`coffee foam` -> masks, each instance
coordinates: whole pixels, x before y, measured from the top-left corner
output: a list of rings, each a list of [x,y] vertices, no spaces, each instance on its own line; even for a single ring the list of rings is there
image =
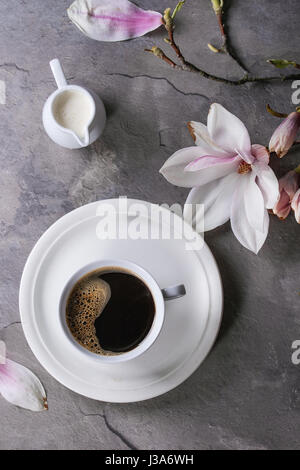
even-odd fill
[[[67,324],[73,336],[79,344],[88,350],[94,353],[104,355],[115,355],[116,353],[103,350],[100,345],[96,334],[96,330],[94,325],[95,321],[101,314],[109,300],[111,295],[109,284],[98,277],[99,273],[94,272],[80,279],[72,290],[67,302],[66,313]]]

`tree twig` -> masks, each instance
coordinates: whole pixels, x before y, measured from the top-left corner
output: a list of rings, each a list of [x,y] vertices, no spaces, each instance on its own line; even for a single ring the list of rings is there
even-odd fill
[[[155,46],[154,46],[150,49],[144,49],[145,52],[148,52],[153,54],[164,61],[173,68],[177,69],[179,68],[180,70],[180,66],[179,66],[171,59],[167,56],[165,54],[161,49]]]
[[[186,60],[181,51],[174,38],[174,19],[171,14],[171,9],[167,8],[164,13],[163,20],[166,31],[167,29],[168,36],[165,40],[172,48],[174,51],[181,64],[178,64],[168,56],[158,47],[154,46],[150,49],[145,49],[145,51],[151,53],[166,63],[174,69],[181,71],[185,71],[198,74],[204,78],[234,86],[243,85],[247,83],[277,81],[288,81],[300,79],[300,74],[293,74],[282,76],[250,77],[246,72],[243,77],[235,80],[222,77],[209,73],[188,61]],[[226,36],[224,29],[222,20],[220,20],[220,28],[222,28],[221,33],[223,31],[226,39]],[[223,1],[219,0],[215,0],[217,4],[223,5]],[[226,40],[226,46],[228,49],[228,41]]]
[[[267,104],[266,107],[267,111],[272,115],[276,117],[282,118],[286,118],[288,115],[289,114],[283,113],[278,112],[271,108],[269,104]]]
[[[203,77],[214,81],[231,85],[235,86],[242,85],[248,83],[258,82],[275,81],[287,81],[300,79],[300,74],[296,74],[281,76],[253,77],[251,77],[246,73],[242,78],[235,80],[229,79],[211,74],[203,70],[191,63],[186,60],[183,55],[179,47],[175,41],[174,37],[174,33],[166,24],[165,26],[168,32],[168,38],[170,46],[172,47],[181,63],[181,65],[176,63],[171,59],[159,48],[155,46],[150,49],[145,49],[145,51],[153,54],[165,62],[173,68],[180,71],[186,71],[199,74]]]
[[[278,68],[285,68],[291,66],[297,69],[300,69],[300,64],[299,64],[296,62],[291,60],[281,59],[268,59],[267,62]]]
[[[243,71],[246,75],[249,72],[237,55],[232,47],[232,46],[229,39],[224,22],[224,14],[223,3],[225,2],[217,2],[218,5],[219,3],[219,7],[215,6],[213,2],[212,1],[213,8],[216,15],[219,27],[223,42],[222,46],[219,51],[222,51],[232,58],[236,63]]]

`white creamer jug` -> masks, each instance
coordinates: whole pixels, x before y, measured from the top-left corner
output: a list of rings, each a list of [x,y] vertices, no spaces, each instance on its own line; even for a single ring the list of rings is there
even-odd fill
[[[101,134],[105,126],[106,118],[106,112],[102,100],[92,91],[77,85],[68,85],[66,80],[60,63],[58,59],[54,59],[49,63],[54,76],[58,89],[51,94],[44,105],[43,112],[43,125],[49,137],[56,143],[64,147],[71,149],[76,149],[85,147],[94,142]]]

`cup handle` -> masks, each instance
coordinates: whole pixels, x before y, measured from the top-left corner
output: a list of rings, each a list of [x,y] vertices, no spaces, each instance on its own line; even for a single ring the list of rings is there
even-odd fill
[[[186,295],[186,290],[184,285],[182,284],[174,286],[162,289],[162,293],[164,300],[170,300],[179,298],[185,295]]]
[[[61,65],[59,60],[56,58],[50,61],[50,66],[55,80],[58,88],[61,88],[67,86],[67,82]]]

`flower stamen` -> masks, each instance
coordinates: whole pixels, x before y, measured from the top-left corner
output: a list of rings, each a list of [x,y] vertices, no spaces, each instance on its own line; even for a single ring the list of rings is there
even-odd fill
[[[251,171],[252,171],[251,164],[248,163],[244,161],[242,161],[239,166],[238,169],[238,173],[241,174],[245,174]]]

